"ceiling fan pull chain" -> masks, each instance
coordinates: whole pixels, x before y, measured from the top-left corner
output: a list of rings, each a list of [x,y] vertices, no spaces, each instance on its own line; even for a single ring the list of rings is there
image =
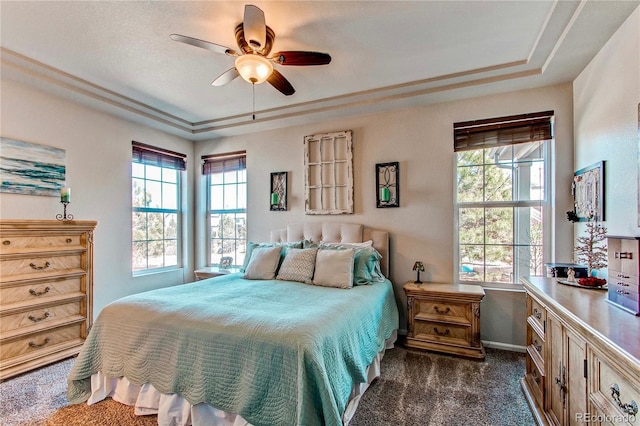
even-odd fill
[[[252,83],[252,100],[253,104],[252,109],[252,119],[255,120],[255,83]]]

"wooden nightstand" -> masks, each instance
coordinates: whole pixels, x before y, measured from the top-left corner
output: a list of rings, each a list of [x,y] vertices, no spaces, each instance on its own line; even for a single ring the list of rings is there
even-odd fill
[[[205,267],[194,271],[197,280],[201,280],[215,277],[232,273],[240,272],[240,268],[221,268],[217,266],[211,266],[209,267]]]
[[[409,281],[403,288],[407,297],[408,311],[408,333],[405,346],[449,353],[462,356],[480,359],[484,359],[485,351],[480,338],[480,305],[485,293],[481,286],[472,285],[427,283],[417,284]]]

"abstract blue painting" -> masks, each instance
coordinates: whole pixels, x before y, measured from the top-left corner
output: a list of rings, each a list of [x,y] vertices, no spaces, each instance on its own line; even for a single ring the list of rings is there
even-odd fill
[[[60,189],[64,186],[66,169],[65,164],[65,150],[58,148],[4,138],[0,138],[0,192],[19,194],[53,196],[60,197]]]

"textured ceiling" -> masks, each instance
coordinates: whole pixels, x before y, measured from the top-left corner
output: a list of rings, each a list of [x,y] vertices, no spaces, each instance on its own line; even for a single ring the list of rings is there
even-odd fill
[[[235,48],[234,27],[243,20],[244,3],[232,1],[122,1],[44,2],[26,1],[0,2],[0,36],[3,78],[18,80],[95,107],[191,139],[205,139],[370,112],[572,81],[640,2],[636,1],[376,1],[252,2],[264,11],[267,24],[276,32],[274,50],[312,50],[330,53],[333,61],[328,65],[313,67],[275,66],[295,86],[296,94],[286,97],[266,83],[255,87],[256,120],[252,120],[252,86],[239,78],[222,87],[212,87],[210,81],[234,65],[234,58],[172,41],[168,35],[178,33]]]

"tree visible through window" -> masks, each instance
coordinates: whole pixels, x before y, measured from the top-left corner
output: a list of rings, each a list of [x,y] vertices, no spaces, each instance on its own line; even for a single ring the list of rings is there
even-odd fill
[[[223,258],[229,258],[229,264],[237,266],[242,265],[246,254],[247,222],[246,208],[247,198],[246,153],[242,151],[227,154],[203,156],[203,174],[207,176],[208,198],[209,246],[210,256],[209,261],[211,265],[220,265]]]
[[[456,280],[465,281],[515,283],[522,275],[542,275],[544,260],[544,245],[545,239],[544,214],[547,206],[546,173],[548,142],[551,138],[551,122],[552,112],[547,112],[480,121],[454,124],[456,159],[456,195],[457,239]]]
[[[180,213],[181,209],[180,186],[181,174],[184,169],[184,155],[133,142],[132,178],[132,261],[134,273],[147,270],[163,268],[179,267],[181,263]]]

